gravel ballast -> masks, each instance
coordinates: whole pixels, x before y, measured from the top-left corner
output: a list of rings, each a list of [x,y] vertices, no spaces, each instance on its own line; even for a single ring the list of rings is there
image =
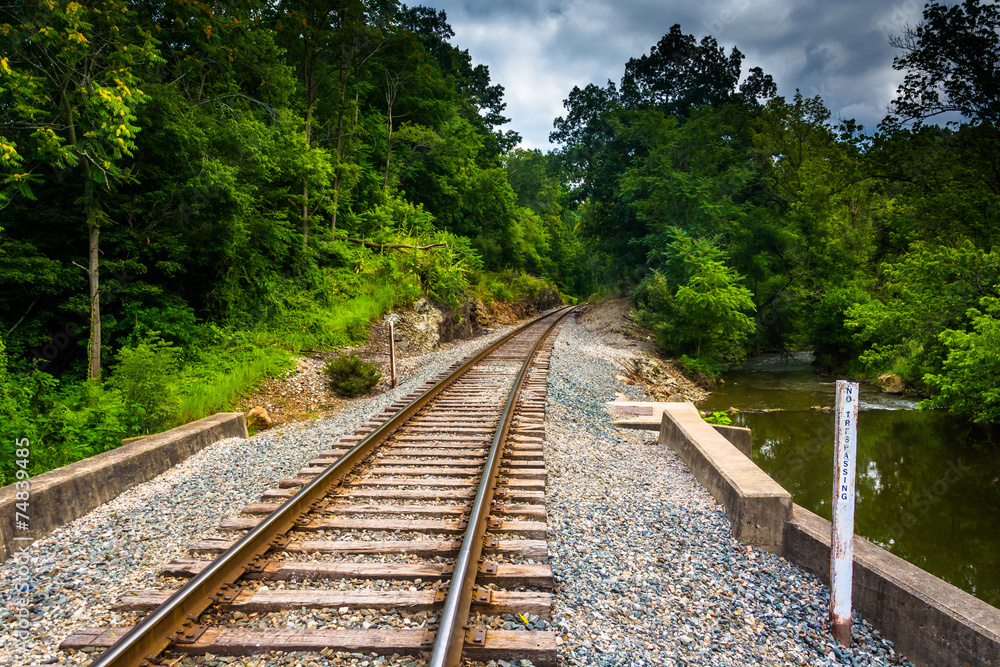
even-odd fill
[[[853,649],[835,647],[827,629],[829,591],[820,581],[781,558],[733,540],[727,516],[672,450],[654,444],[649,433],[612,428],[606,404],[620,391],[633,400],[643,400],[642,390],[614,381],[621,352],[570,319],[555,345],[550,376],[546,422],[546,460],[548,471],[549,544],[556,585],[552,626],[559,634],[560,664],[597,666],[690,665],[857,665],[906,664],[868,624],[856,619]]]
[[[419,367],[401,379],[396,389],[369,399],[346,402],[335,416],[313,423],[303,423],[266,431],[248,439],[229,439],[213,444],[162,475],[125,493],[30,545],[26,567],[30,598],[27,640],[21,642],[15,634],[18,612],[23,603],[21,564],[10,558],[0,569],[0,665],[84,664],[91,659],[82,653],[69,657],[57,647],[62,639],[80,627],[131,624],[132,618],[110,610],[117,597],[129,590],[165,587],[157,575],[160,566],[172,559],[189,557],[187,547],[199,539],[221,535],[217,529],[222,519],[238,515],[241,507],[258,500],[261,493],[302,467],[336,439],[349,434],[397,400],[447,368],[509,331],[509,327],[410,360]],[[316,664],[362,664],[365,658],[318,657]],[[248,664],[297,664],[284,656],[275,661],[264,658],[250,660]]]
[[[867,623],[855,622],[855,649],[835,649],[826,629],[828,591],[818,580],[780,558],[732,540],[727,517],[672,451],[650,444],[650,434],[613,428],[605,404],[619,392],[640,400],[643,390],[615,381],[622,353],[569,317],[556,342],[549,381],[547,435],[549,542],[557,586],[551,628],[559,634],[560,665],[870,665],[905,664]],[[350,433],[414,388],[503,333],[497,332],[435,352],[394,390],[371,399],[353,401],[324,421],[216,443],[163,475],[130,491],[31,545],[27,565],[31,594],[29,638],[21,644],[12,633],[20,604],[18,564],[11,559],[0,568],[0,665],[86,664],[92,656],[59,652],[58,642],[79,627],[131,623],[131,617],[111,611],[111,604],[126,590],[171,586],[155,574],[170,559],[187,557],[188,544],[217,533],[218,524],[301,467],[335,439]],[[238,660],[209,656],[180,664],[255,665],[423,664],[408,658],[382,658],[326,652],[319,654],[267,655]]]

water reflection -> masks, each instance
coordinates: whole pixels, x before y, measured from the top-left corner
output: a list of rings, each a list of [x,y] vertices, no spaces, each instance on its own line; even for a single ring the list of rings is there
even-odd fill
[[[946,413],[915,410],[913,400],[885,395],[870,387],[863,387],[859,431],[856,532],[916,565],[1000,608],[1000,443],[990,442],[987,434]],[[719,410],[731,407],[781,410],[767,413],[741,413],[736,422],[753,430],[754,461],[794,495],[795,502],[829,519],[831,514],[833,439],[833,416],[810,408],[834,406],[834,383],[813,373],[804,362],[785,366],[770,359],[726,375],[726,384],[702,405],[702,409]]]

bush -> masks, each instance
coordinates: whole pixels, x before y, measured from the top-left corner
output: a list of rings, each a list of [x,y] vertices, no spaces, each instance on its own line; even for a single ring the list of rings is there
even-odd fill
[[[128,435],[129,415],[118,392],[85,382],[73,384],[60,389],[55,377],[34,369],[31,373],[10,377],[5,374],[0,382],[0,465],[0,487],[12,483],[19,469],[16,461],[25,459],[16,455],[18,449],[28,447],[31,453],[27,470],[32,476],[119,446],[122,438]],[[26,440],[28,444],[16,444]]]
[[[726,368],[725,364],[702,358],[692,357],[683,354],[675,360],[687,376],[693,377],[702,374],[713,380],[719,376]]]
[[[971,418],[980,423],[1000,423],[1000,299],[986,297],[980,300],[980,306],[984,310],[973,309],[969,310],[973,331],[947,330],[941,332],[940,338],[949,351],[941,374],[926,374],[924,379],[932,393],[931,399],[920,404],[924,407],[942,407]]]
[[[675,287],[658,271],[641,285],[634,295],[637,306],[635,316],[638,323],[655,331],[657,345],[667,354],[686,355],[704,365],[711,374],[729,363],[741,361],[745,356],[748,336],[755,330],[755,322],[746,314],[754,310],[751,292],[738,284],[740,278],[736,272],[717,261],[705,261],[698,265],[687,283]]]
[[[174,416],[179,408],[180,401],[175,384],[179,366],[178,362],[179,350],[160,338],[157,332],[152,332],[134,348],[125,347],[118,352],[116,365],[108,382],[110,387],[119,391],[127,408],[132,414],[130,429],[136,435],[154,432]]]
[[[131,435],[139,434],[143,414],[127,403],[118,391],[86,382],[67,385],[43,399],[50,404],[32,417],[37,426],[37,443],[33,442],[33,455],[37,457],[38,472],[55,468],[113,449],[121,445],[122,439]]]
[[[332,389],[339,394],[348,398],[357,396],[368,392],[376,385],[383,375],[374,364],[366,362],[356,355],[352,354],[339,357],[326,363],[325,371],[330,379]]]
[[[715,411],[703,413],[703,419],[706,423],[718,425],[729,426],[733,425],[733,421],[727,412],[723,411]]]

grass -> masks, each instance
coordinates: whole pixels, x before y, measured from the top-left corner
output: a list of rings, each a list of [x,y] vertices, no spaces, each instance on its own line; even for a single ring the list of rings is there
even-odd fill
[[[400,290],[400,286],[387,279],[381,279],[368,284],[364,292],[347,298],[337,299],[312,294],[302,293],[287,297],[280,312],[267,324],[267,331],[283,345],[295,351],[320,347],[337,347],[363,341],[366,335],[366,324],[378,318],[396,306],[413,301],[411,290]]]
[[[125,383],[114,381],[116,366],[110,364],[107,375],[111,381],[93,388],[84,381],[62,381],[40,372],[30,378],[7,376],[5,351],[0,338],[0,420],[4,439],[0,444],[0,486],[16,481],[18,439],[30,438],[32,453],[30,474],[38,474],[120,446],[123,438],[158,432],[232,408],[237,397],[294,365],[293,356],[303,349],[330,348],[359,343],[367,336],[366,326],[393,308],[413,303],[421,293],[412,276],[385,273],[354,276],[351,295],[338,294],[334,283],[316,291],[289,291],[277,298],[273,317],[253,331],[223,329],[211,324],[202,324],[198,342],[182,349],[150,339],[140,359],[131,365],[131,375]],[[548,286],[542,281],[522,274],[477,272],[467,294],[487,302],[531,299]]]
[[[289,350],[277,347],[257,348],[242,355],[238,364],[210,377],[193,373],[185,379],[180,397],[180,404],[177,417],[169,422],[166,428],[188,423],[221,411],[226,411],[231,409],[237,397],[270,377],[275,377],[283,371],[294,366],[293,356]]]

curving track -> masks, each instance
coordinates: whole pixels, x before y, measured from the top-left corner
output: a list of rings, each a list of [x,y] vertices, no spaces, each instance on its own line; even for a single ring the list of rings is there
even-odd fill
[[[540,667],[556,663],[555,633],[531,629],[534,618],[549,619],[553,575],[547,560],[544,490],[546,478],[542,449],[547,369],[555,325],[572,309],[565,308],[536,319],[393,406],[354,435],[341,439],[314,461],[221,526],[222,531],[246,533],[239,539],[206,539],[190,546],[193,555],[220,554],[216,559],[173,560],[160,574],[191,579],[179,590],[133,591],[118,602],[121,611],[149,613],[133,628],[88,628],[75,633],[62,642],[63,649],[106,648],[92,666],[153,666],[180,654],[248,655],[274,651],[310,651],[424,655],[434,667],[455,666],[466,660],[528,659]],[[531,624],[504,631],[503,616],[514,614]],[[288,628],[266,623],[277,611]]]

